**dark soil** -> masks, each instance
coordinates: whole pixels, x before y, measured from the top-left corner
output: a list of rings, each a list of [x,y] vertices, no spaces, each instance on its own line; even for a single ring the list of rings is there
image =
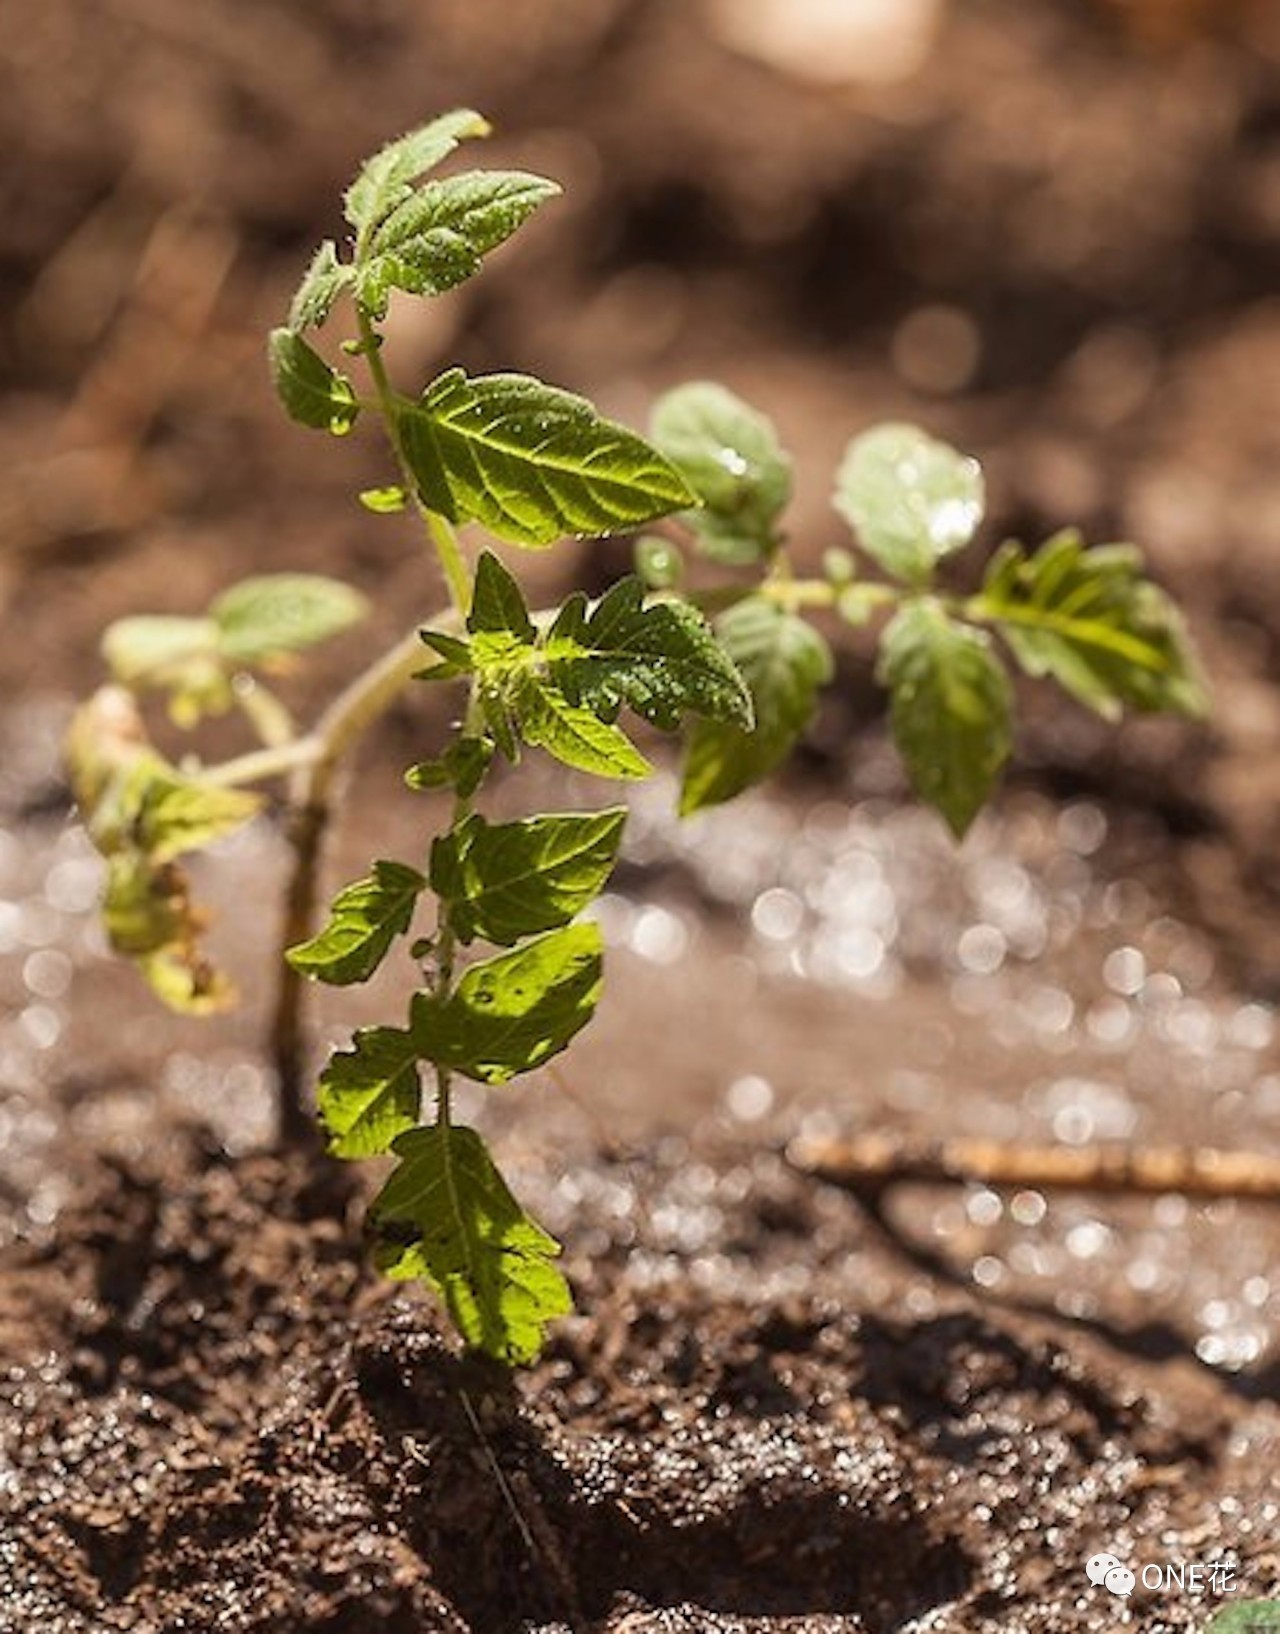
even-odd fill
[[[880,1242],[846,1198],[817,1192],[758,1149],[724,1150],[691,1187],[691,1159],[612,1158],[559,1178],[580,1195],[568,1256],[583,1314],[563,1324],[537,1369],[520,1378],[457,1355],[423,1302],[366,1275],[340,1187],[296,1164],[199,1156],[163,1177],[110,1173],[65,1220],[62,1249],[33,1257],[5,1283],[4,1328],[23,1355],[3,1384],[4,1630],[211,1630],[421,1634],[425,1631],[686,1630],[1100,1629],[1110,1602],[1083,1576],[1083,1561],[1106,1548],[1132,1559],[1229,1558],[1254,1592],[1280,1585],[1272,1476],[1280,1430],[1273,1404],[1240,1404],[1186,1367],[1139,1362],[1116,1347],[931,1286]],[[694,1265],[667,1254],[635,1221],[695,1208],[716,1214]],[[1197,1627],[1197,1602],[1146,1596],[1136,1614],[1149,1629]],[[615,1189],[644,1203],[619,1219]]]

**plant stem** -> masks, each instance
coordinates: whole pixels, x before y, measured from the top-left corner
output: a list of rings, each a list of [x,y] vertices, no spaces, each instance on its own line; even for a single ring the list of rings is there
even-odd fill
[[[421,627],[446,627],[456,622],[450,615],[429,625],[416,626],[344,689],[322,715],[311,733],[290,748],[309,747],[307,756],[299,756],[290,789],[289,841],[294,855],[286,891],[281,940],[282,951],[312,936],[315,921],[323,846],[330,823],[334,782],[346,755],[365,732],[385,712],[424,660],[419,631]],[[304,978],[282,957],[269,1039],[278,1084],[280,1139],[284,1145],[304,1145],[314,1131],[305,1093]],[[283,750],[242,757],[239,766],[256,760],[260,768],[272,752],[278,763],[257,775],[281,771]],[[237,761],[215,770],[224,782]]]
[[[232,679],[232,692],[237,706],[255,730],[265,748],[279,748],[293,742],[297,735],[296,726],[290,712],[279,698],[251,674],[242,671]]]
[[[455,608],[464,618],[470,609],[473,590],[470,571],[464,558],[455,530],[446,518],[433,511],[420,507],[434,545]]]
[[[369,317],[361,310],[358,316],[361,343],[386,435],[400,470],[405,489],[413,498],[441,568],[454,608],[465,617],[471,603],[471,577],[457,537],[449,521],[423,504],[414,471],[405,454],[397,423],[397,398],[381,355],[381,339]]]
[[[249,752],[217,765],[199,768],[198,776],[203,783],[227,787],[239,787],[294,772],[313,762],[321,754],[321,745],[314,734],[308,734],[289,743]]]
[[[446,998],[452,989],[457,941],[446,904],[441,898],[439,931],[436,952],[437,996]],[[437,1062],[435,1070],[437,1085],[437,1118],[441,1127],[448,1129],[451,1122],[451,1075],[446,1067]],[[478,693],[474,684],[470,691],[462,730],[465,735],[476,735],[481,727],[481,712]],[[471,812],[474,796],[456,793],[449,828],[455,831]],[[448,1145],[445,1149],[446,1174],[452,1191],[453,1180],[449,1170]]]

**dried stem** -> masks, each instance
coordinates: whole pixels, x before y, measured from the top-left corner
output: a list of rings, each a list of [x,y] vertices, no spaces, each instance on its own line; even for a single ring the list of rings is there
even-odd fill
[[[1205,1147],[1181,1148],[1093,1144],[1079,1147],[1023,1145],[968,1139],[915,1141],[881,1133],[847,1140],[795,1141],[788,1151],[788,1159],[801,1171],[860,1195],[878,1197],[900,1184],[982,1184],[997,1189],[1071,1190],[1113,1194],[1161,1195],[1177,1193],[1193,1198],[1280,1201],[1280,1157]]]

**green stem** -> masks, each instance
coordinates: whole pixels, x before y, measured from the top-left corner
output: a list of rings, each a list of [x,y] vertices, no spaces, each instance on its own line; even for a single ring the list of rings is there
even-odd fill
[[[308,736],[287,748],[298,752],[290,792],[289,838],[294,857],[286,890],[281,942],[282,951],[314,934],[323,848],[330,824],[334,782],[346,756],[372,724],[383,715],[425,659],[417,625],[340,693]],[[305,979],[282,958],[271,1028],[271,1051],[277,1076],[282,1142],[292,1145],[303,1144],[314,1132],[304,1091],[306,1060],[304,1017]],[[283,771],[284,749],[243,757],[207,774],[224,783],[238,764],[242,782],[247,762],[260,777]],[[447,615],[433,627],[456,626],[456,617]]]
[[[446,904],[441,900],[439,930],[436,952],[436,994],[445,999],[452,990],[457,947],[457,941]],[[451,1075],[446,1067],[437,1062],[435,1069],[437,1088],[437,1119],[441,1127],[448,1129],[451,1123]],[[469,695],[462,731],[465,736],[478,734],[482,726],[482,713],[477,688],[473,682]],[[450,829],[455,830],[469,816],[472,809],[474,794],[465,796],[459,793],[454,798]],[[448,1148],[446,1143],[446,1165],[448,1161]]]
[[[436,550],[437,556],[447,583],[455,610],[464,617],[470,612],[473,590],[471,575],[454,528],[447,519],[436,512],[420,507]]]
[[[723,585],[689,595],[688,599],[706,613],[720,612],[750,597],[758,597],[790,611],[797,611],[803,608],[828,608],[836,605],[837,590],[826,580],[783,578],[765,578],[756,585]]]
[[[412,496],[440,566],[455,610],[465,617],[471,602],[471,576],[455,532],[448,520],[423,504],[413,469],[406,456],[397,423],[397,397],[381,355],[381,338],[367,314],[359,310],[358,321],[362,351],[369,371],[385,433],[396,459],[406,491]]]
[[[197,775],[203,783],[225,787],[240,787],[292,773],[310,764],[320,756],[322,746],[312,733],[285,744],[249,752],[217,765],[199,768]]]
[[[265,748],[281,748],[293,742],[297,736],[296,724],[290,712],[281,700],[255,677],[245,671],[233,676],[232,694],[239,709],[251,725]]]

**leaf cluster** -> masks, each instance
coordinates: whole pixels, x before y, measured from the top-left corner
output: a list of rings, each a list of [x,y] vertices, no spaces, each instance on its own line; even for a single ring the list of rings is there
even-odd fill
[[[166,694],[170,715],[177,725],[190,729],[204,716],[224,714],[237,702],[236,677],[246,671],[281,673],[297,654],[336,635],[366,617],[369,607],[364,597],[344,583],[314,574],[283,573],[247,578],[218,595],[203,616],[134,615],[114,622],[104,633],[101,651],[116,682],[136,692],[153,690]]]
[[[956,599],[938,586],[939,569],[972,542],[983,517],[984,485],[978,462],[911,426],[887,423],[852,439],[838,469],[834,503],[878,577],[860,579],[857,555],[841,547],[826,553],[822,580],[795,582],[783,558],[780,514],[789,490],[789,464],[768,421],[719,386],[693,382],[667,395],[653,415],[653,435],[697,491],[704,508],[688,518],[695,552],[730,565],[765,567],[764,581],[745,587],[715,621],[715,633],[745,679],[753,699],[752,729],[715,721],[698,722],[687,737],[681,804],[686,814],[730,798],[776,769],[809,727],[834,666],[826,638],[812,622],[815,612],[856,628],[889,611],[879,639],[877,676],[889,691],[892,730],[917,794],[941,813],[957,837],[963,836],[993,789],[1011,750],[1015,693],[995,636],[1027,676],[1052,678],[1083,703],[1112,720],[1125,709],[1203,714],[1207,697],[1181,617],[1168,595],[1143,575],[1140,553],[1125,544],[1088,549],[1076,532],[1060,533],[1035,552],[1008,543],[990,560],[979,595]],[[638,550],[639,571],[669,593],[681,584],[685,567],[674,545],[650,538]]]
[[[787,550],[792,464],[770,419],[720,385],[691,381],[659,401],[647,439],[604,416],[586,399],[526,375],[446,368],[418,392],[398,391],[384,363],[382,326],[394,300],[455,291],[560,189],[522,170],[438,171],[460,146],[489,132],[478,113],[458,109],[388,144],[366,162],[343,197],[349,238],[321,243],[268,350],[272,380],[285,411],[302,426],[342,437],[369,415],[380,421],[394,459],[393,480],[359,495],[370,513],[420,512],[451,591],[453,614],[421,629],[426,679],[465,694],[456,731],[405,775],[411,788],[443,794],[453,809],[413,862],[381,859],[336,894],[324,925],[285,955],[298,974],[333,987],[369,982],[399,948],[415,965],[415,987],[396,1023],[360,1029],[320,1075],[318,1112],[336,1156],[391,1160],[370,1214],[377,1263],[391,1276],[430,1284],[468,1344],[512,1363],[530,1360],[570,1300],[555,1241],[520,1207],[477,1132],[452,1121],[454,1079],[501,1088],[558,1057],[591,1018],[602,988],[602,937],[590,913],[620,855],[625,809],[547,812],[495,824],[474,808],[495,765],[539,749],[573,770],[626,782],[652,771],[637,737],[649,730],[682,734],[681,810],[689,814],[730,799],[773,773],[805,738],[836,671],[832,636],[872,625],[895,739],[917,792],[962,836],[995,786],[1014,738],[1011,663],[1112,719],[1125,709],[1201,713],[1206,697],[1180,615],[1128,545],[1087,549],[1077,533],[1060,533],[1036,551],[1010,542],[992,556],[976,595],[948,593],[946,563],[972,544],[984,515],[979,463],[910,425],[882,424],[852,439],[839,466],[833,505],[855,539],[827,550],[819,576],[800,578]],[[260,681],[365,614],[363,598],[329,579],[292,574],[252,578],[224,593],[198,618],[126,618],[108,629],[103,648],[114,679],[79,714],[69,748],[78,801],[107,866],[107,931],[169,1004],[200,1011],[226,1002],[228,985],[207,963],[181,857],[242,825],[259,807],[258,797],[168,763],[145,737],[135,698],[159,691],[182,727],[242,704],[270,751],[310,750]],[[540,551],[560,540],[627,533],[672,518],[636,541],[636,575],[537,613],[497,553],[482,549],[472,572],[455,527],[476,525],[504,544]],[[375,660],[353,715],[361,725],[385,693],[388,659]],[[320,335],[340,311],[353,314],[355,332],[325,358]],[[356,362],[369,381],[364,393],[347,372]]]

